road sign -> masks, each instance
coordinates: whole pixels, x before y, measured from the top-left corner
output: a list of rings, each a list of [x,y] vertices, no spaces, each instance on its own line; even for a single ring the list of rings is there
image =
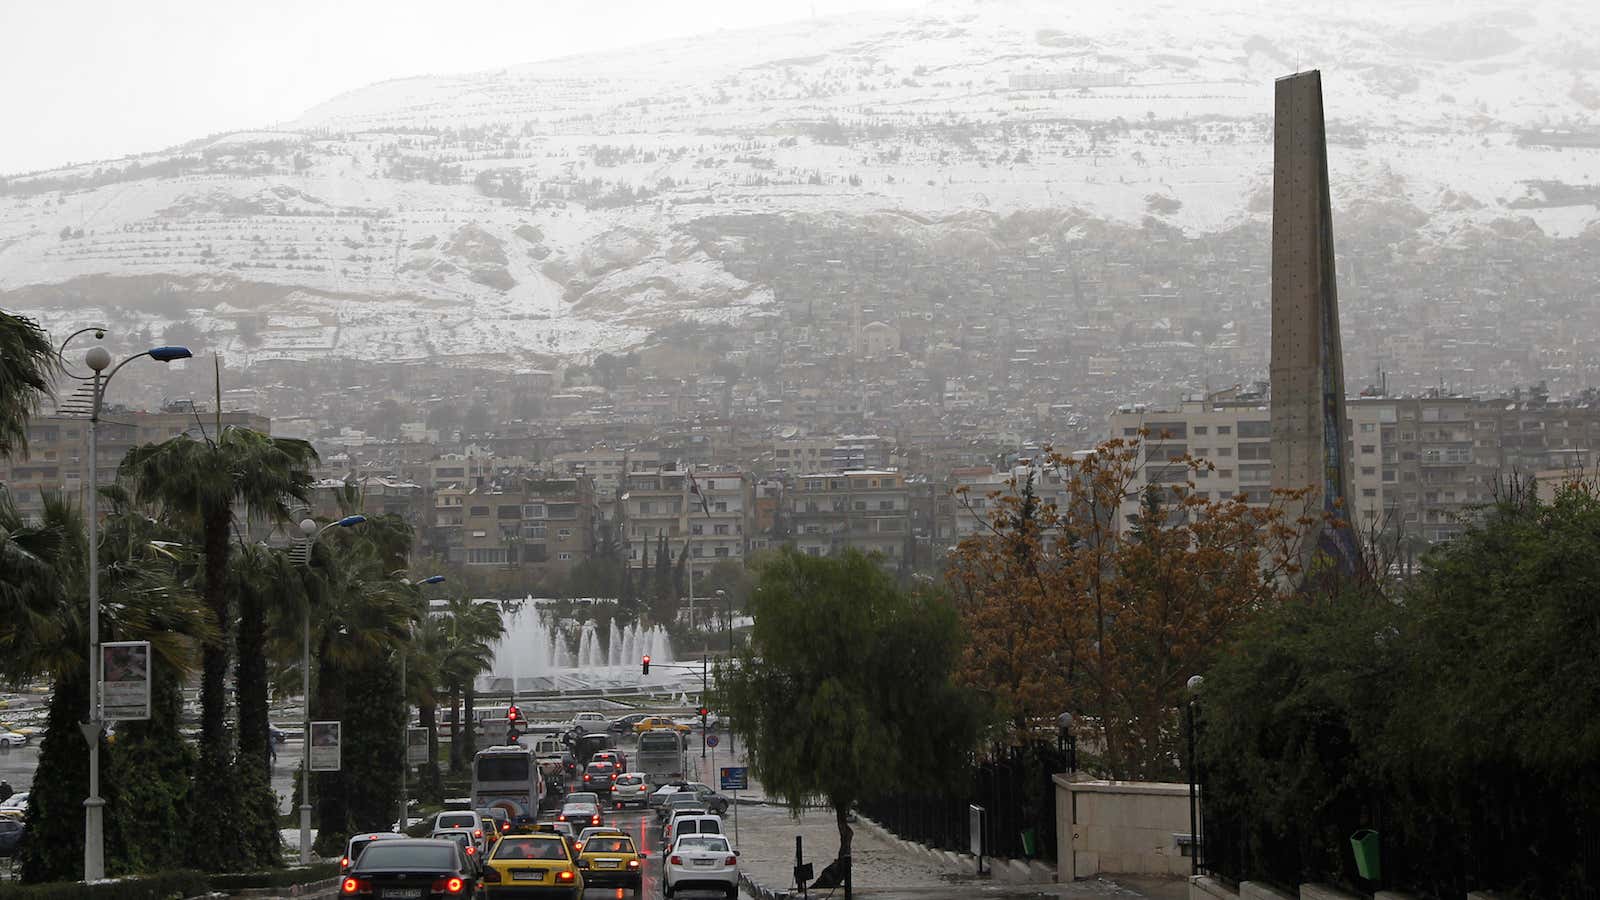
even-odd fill
[[[720,786],[722,790],[748,790],[747,767],[721,767],[720,772]]]
[[[337,721],[312,721],[311,728],[310,768],[312,772],[327,771],[341,771],[341,723]]]
[[[714,734],[706,736],[705,740],[706,746],[714,748],[719,746],[720,740],[718,736]]]

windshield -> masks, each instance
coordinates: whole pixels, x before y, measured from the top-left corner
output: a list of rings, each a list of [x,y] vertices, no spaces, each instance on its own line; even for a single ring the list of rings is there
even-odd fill
[[[441,812],[436,821],[435,828],[476,828],[479,824],[477,815],[469,812]]]
[[[693,836],[689,836],[680,840],[677,845],[680,850],[702,850],[724,852],[728,851],[728,844],[726,838]]]
[[[363,872],[388,871],[454,871],[456,867],[456,851],[449,846],[441,845],[410,843],[398,846],[388,842],[374,842],[362,855],[356,870]]]
[[[589,853],[626,853],[634,851],[630,838],[622,837],[598,836],[591,839],[584,844],[584,852]]]
[[[574,792],[568,794],[566,798],[566,804],[579,804],[598,805],[599,799],[598,795],[592,792]]]
[[[528,780],[530,767],[528,756],[523,755],[485,756],[477,759],[476,779],[480,782],[515,782]]]
[[[491,856],[492,859],[532,859],[557,860],[566,858],[564,842],[560,840],[507,838],[502,841]]]

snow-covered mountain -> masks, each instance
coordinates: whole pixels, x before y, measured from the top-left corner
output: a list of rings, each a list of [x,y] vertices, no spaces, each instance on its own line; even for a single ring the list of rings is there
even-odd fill
[[[0,305],[35,312],[53,329],[114,305],[121,322],[191,320],[236,359],[319,356],[546,360],[635,346],[662,326],[686,319],[728,323],[775,302],[769,286],[736,276],[724,265],[729,250],[692,223],[748,215],[876,215],[889,210],[932,235],[1020,209],[1073,209],[1132,224],[1149,215],[1193,233],[1223,229],[1269,212],[1272,80],[1298,69],[1322,69],[1337,204],[1401,201],[1421,212],[1414,227],[1439,241],[1502,218],[1528,217],[1548,234],[1574,234],[1600,217],[1600,38],[1585,0],[1462,0],[1450,4],[1358,1],[1324,6],[1203,1],[1084,4],[1019,0],[942,0],[917,11],[836,17],[469,74],[392,80],[336,97],[273,130],[213,137],[156,154],[0,180]]]

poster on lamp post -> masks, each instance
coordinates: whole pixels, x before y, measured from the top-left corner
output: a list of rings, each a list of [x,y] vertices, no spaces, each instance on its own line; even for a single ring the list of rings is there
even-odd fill
[[[147,720],[151,717],[151,665],[150,644],[146,641],[130,642],[106,642],[101,645],[101,713],[102,719],[122,721]]]
[[[313,721],[311,725],[310,767],[313,772],[332,772],[341,770],[341,723],[337,721]]]
[[[422,765],[428,763],[428,729],[420,727],[407,727],[406,760],[408,765]]]

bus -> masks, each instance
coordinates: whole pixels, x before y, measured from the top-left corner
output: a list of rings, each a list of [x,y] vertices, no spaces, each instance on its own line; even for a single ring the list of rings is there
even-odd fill
[[[534,825],[546,792],[545,780],[530,749],[519,745],[488,747],[475,755],[472,773],[472,808],[499,808],[505,811],[515,831],[529,829]]]
[[[635,770],[644,773],[651,784],[659,786],[673,780],[683,780],[685,771],[684,758],[684,738],[677,731],[668,729],[657,729],[642,733],[639,737],[638,748],[633,761]]]

